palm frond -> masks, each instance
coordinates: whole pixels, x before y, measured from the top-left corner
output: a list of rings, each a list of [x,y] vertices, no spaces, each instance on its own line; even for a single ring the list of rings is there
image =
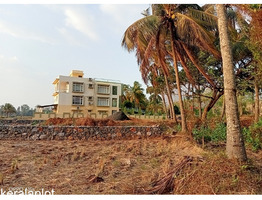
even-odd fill
[[[177,34],[182,41],[189,46],[197,46],[202,50],[211,52],[215,57],[220,58],[220,54],[215,48],[213,44],[214,40],[215,40],[215,36],[205,29],[199,24],[191,18],[188,16],[178,13],[177,14],[177,20],[176,22]]]
[[[213,29],[217,29],[217,16],[216,16],[213,14],[208,12],[192,9],[188,9],[187,15],[194,19],[197,23],[208,28],[212,30]]]
[[[215,14],[215,5],[213,4],[204,4],[206,5],[202,6],[202,10],[203,9],[205,13]]]

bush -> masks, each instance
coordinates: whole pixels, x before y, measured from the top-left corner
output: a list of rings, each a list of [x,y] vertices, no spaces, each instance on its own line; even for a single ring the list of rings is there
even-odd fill
[[[211,140],[210,134],[212,131],[211,129],[205,126],[201,126],[200,128],[194,129],[192,130],[194,139],[199,143],[202,144],[203,142],[204,139],[204,142],[210,142]]]
[[[250,145],[253,151],[259,151],[257,150],[262,149],[262,120],[261,118],[258,122],[252,125],[248,128],[244,128],[243,131],[244,138],[246,143]]]
[[[197,128],[193,129],[193,136],[196,141],[201,144],[202,144],[204,140],[205,144],[207,142],[215,142],[226,141],[226,127],[225,123],[218,123],[214,129],[208,128],[210,127],[202,126],[199,128]]]
[[[217,142],[222,141],[226,141],[226,124],[224,123],[218,123],[214,130],[212,132],[211,137],[211,141]]]

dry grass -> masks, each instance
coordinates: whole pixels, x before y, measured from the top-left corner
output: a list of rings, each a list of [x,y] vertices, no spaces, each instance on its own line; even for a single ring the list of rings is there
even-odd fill
[[[0,152],[1,152],[0,163],[0,180],[1,188],[7,189],[11,187],[19,187],[41,189],[49,190],[54,189],[56,194],[135,194],[144,193],[154,188],[154,183],[163,183],[160,180],[166,177],[172,178],[173,184],[166,184],[174,188],[167,190],[163,189],[164,193],[187,194],[261,194],[261,170],[256,166],[261,158],[261,151],[254,155],[249,152],[249,156],[255,163],[240,163],[227,159],[223,153],[213,153],[208,150],[205,151],[198,147],[185,137],[180,137],[163,137],[147,139],[120,140],[100,141],[25,141],[10,141],[12,140],[1,141]],[[181,168],[175,177],[169,176],[184,158],[188,156],[194,160]]]
[[[178,194],[262,194],[262,173],[261,166],[256,165],[250,161],[246,163],[240,163],[235,160],[231,160],[227,159],[223,152],[216,154],[209,153],[204,156],[204,160],[201,162],[193,162],[192,165],[188,166],[184,169],[182,174],[175,180],[173,193]]]
[[[197,157],[202,153],[201,149],[192,145],[189,141],[184,141],[180,139],[174,140],[167,140],[160,138],[152,139],[106,141],[28,141],[1,141],[1,145],[0,149],[2,153],[0,160],[0,173],[4,175],[3,188],[16,187],[23,187],[42,188],[49,189],[53,188],[57,194],[131,194],[136,193],[142,188],[147,188],[152,181],[165,174],[174,166],[181,157],[188,155]],[[104,181],[97,183],[90,183],[89,178],[93,175],[103,178]]]

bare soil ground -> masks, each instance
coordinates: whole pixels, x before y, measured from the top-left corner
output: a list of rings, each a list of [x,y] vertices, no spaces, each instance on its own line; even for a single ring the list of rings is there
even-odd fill
[[[255,153],[247,149],[249,161],[245,163],[240,163],[236,161],[227,159],[224,152],[226,145],[210,145],[202,149],[187,137],[183,135],[171,135],[156,138],[125,140],[95,141],[75,141],[71,140],[59,141],[23,141],[1,140],[0,151],[0,187],[6,190],[13,187],[29,188],[50,190],[54,189],[56,194],[145,194],[158,188],[165,188],[159,193],[172,194],[262,194],[262,151]],[[55,119],[51,119],[45,124],[76,125],[149,125],[162,124],[171,127],[175,124],[171,121],[160,121],[132,119],[127,121],[117,122],[110,120],[93,120],[81,118],[75,121]],[[242,126],[249,126],[253,119],[249,117],[241,119]],[[182,168],[177,168],[186,157],[193,158]],[[193,128],[199,121],[188,121],[189,130]],[[179,169],[172,175],[174,169]]]
[[[33,188],[37,190],[43,189],[48,190],[54,189],[56,194],[132,194],[145,193],[154,186],[152,183],[164,177],[186,156],[193,158],[193,161],[182,170],[179,173],[175,179],[171,189],[165,193],[187,194],[261,194],[261,167],[255,163],[261,159],[261,152],[254,154],[249,153],[249,157],[253,159],[253,163],[245,164],[240,164],[235,161],[230,161],[226,159],[223,153],[218,153],[214,154],[210,151],[205,151],[181,135],[180,137],[168,138],[137,139],[133,140],[89,141],[19,141],[5,140],[1,141],[0,152],[0,172],[4,176],[3,183],[0,187],[6,190],[11,187]]]

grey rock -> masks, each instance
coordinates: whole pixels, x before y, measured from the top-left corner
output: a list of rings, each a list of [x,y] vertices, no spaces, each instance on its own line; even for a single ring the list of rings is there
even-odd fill
[[[37,129],[36,127],[32,129],[32,133],[37,132],[38,132],[38,127]]]
[[[42,134],[39,138],[40,140],[44,140],[47,139],[47,135],[46,134]]]
[[[58,134],[59,137],[64,137],[65,135],[65,133],[63,132],[61,132],[59,133]]]
[[[38,140],[39,139],[39,135],[38,134],[34,134],[31,138],[33,140]]]

